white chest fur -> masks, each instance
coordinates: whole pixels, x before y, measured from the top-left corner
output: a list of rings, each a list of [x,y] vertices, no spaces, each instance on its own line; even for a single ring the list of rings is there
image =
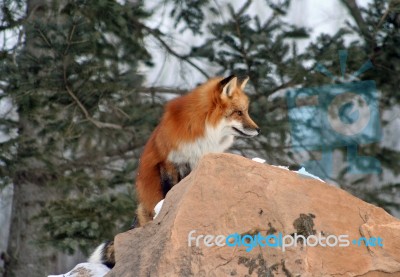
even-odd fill
[[[208,153],[222,153],[232,145],[234,140],[234,137],[226,131],[226,125],[224,121],[220,121],[222,122],[215,127],[206,126],[204,136],[199,138],[192,142],[188,143],[182,143],[177,150],[171,152],[168,156],[168,160],[176,164],[185,164],[189,163],[193,170],[202,156]]]

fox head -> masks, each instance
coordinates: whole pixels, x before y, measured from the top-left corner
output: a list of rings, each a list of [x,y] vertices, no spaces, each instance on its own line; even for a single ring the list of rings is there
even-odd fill
[[[235,136],[242,137],[252,137],[257,135],[260,133],[260,129],[257,125],[251,118],[248,112],[249,104],[249,100],[247,96],[243,91],[249,79],[248,77],[239,85],[236,77],[233,75],[219,81],[217,90],[219,95],[217,96],[224,122],[225,133]]]

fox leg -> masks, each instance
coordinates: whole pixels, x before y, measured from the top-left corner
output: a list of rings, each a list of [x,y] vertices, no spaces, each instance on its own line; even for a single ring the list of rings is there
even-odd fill
[[[180,181],[179,177],[179,173],[176,167],[172,162],[166,161],[162,163],[161,163],[159,167],[160,174],[161,186],[164,198],[170,189]]]
[[[150,212],[146,210],[142,204],[139,204],[138,208],[137,209],[137,217],[139,225],[139,226],[143,226],[147,223],[153,219],[154,213],[153,211]]]
[[[160,197],[151,203],[151,205],[144,205],[144,203],[140,203],[137,209],[137,215],[139,226],[142,226],[153,219],[154,215],[154,208],[157,203],[163,199],[171,188],[180,181],[180,175],[175,165],[169,161],[165,161],[158,165],[158,173],[157,171],[159,177],[152,180],[147,180],[149,181],[158,182],[158,186],[162,194],[162,198]],[[153,183],[151,187],[156,187]]]
[[[192,170],[190,165],[189,163],[185,163],[183,164],[179,164],[181,165],[177,166],[179,174],[178,175],[178,182],[179,182],[188,175],[189,175]]]
[[[162,189],[162,185],[159,165],[150,165],[143,160],[137,176],[136,183],[136,191],[138,198],[138,206],[136,212],[139,226],[142,226],[153,219],[153,210],[156,204],[164,198]]]

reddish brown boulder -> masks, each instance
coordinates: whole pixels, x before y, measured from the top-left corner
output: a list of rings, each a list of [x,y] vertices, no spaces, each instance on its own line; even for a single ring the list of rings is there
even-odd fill
[[[154,221],[143,227],[116,236],[115,241],[117,265],[105,276],[285,276],[400,276],[400,221],[388,214],[382,209],[367,203],[334,186],[315,180],[303,177],[293,172],[263,164],[232,154],[212,154],[204,157],[196,170],[171,190],[167,196],[160,214]],[[199,246],[188,246],[188,235],[191,230],[197,231],[191,236],[206,235],[225,235],[236,233],[242,235],[250,235],[244,243],[257,240],[256,234],[275,236],[279,239],[280,232],[288,243],[295,234],[304,236],[307,241],[298,240],[297,246],[287,247],[283,253],[282,247],[263,247],[259,245],[267,243],[263,240],[248,253],[245,246],[205,246],[203,236]],[[322,239],[324,244],[328,243],[332,246],[306,246],[305,243],[313,244],[318,236]],[[333,246],[341,234],[340,240],[349,242],[348,246]],[[365,237],[359,246],[352,243],[357,243],[360,237]],[[206,243],[211,243],[211,237],[206,237]],[[277,241],[269,240],[270,246]],[[235,242],[232,236],[228,243]],[[225,241],[220,237],[218,243]],[[368,240],[369,246],[364,244]]]

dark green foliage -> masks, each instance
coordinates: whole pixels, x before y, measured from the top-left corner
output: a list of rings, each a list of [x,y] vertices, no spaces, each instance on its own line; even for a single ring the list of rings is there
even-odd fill
[[[78,248],[84,250],[85,254],[90,254],[86,251],[99,242],[99,238],[105,238],[112,239],[115,234],[115,225],[120,226],[121,230],[128,230],[132,221],[123,221],[132,217],[132,211],[136,210],[131,197],[124,193],[110,196],[101,196],[94,200],[86,198],[72,199],[58,201],[46,206],[36,219],[47,218],[47,220],[44,224],[44,229],[47,230],[44,234],[42,240],[38,241],[39,244],[47,245],[49,244],[57,248],[62,249],[72,254]]]
[[[381,95],[381,112],[399,104],[400,70],[400,22],[398,1],[373,0],[367,9],[354,10],[349,14],[361,14],[363,21],[352,21],[332,35],[322,34],[309,44],[305,52],[301,54],[296,44],[301,39],[308,38],[312,31],[289,24],[287,17],[290,1],[264,1],[265,8],[272,12],[266,19],[250,13],[251,1],[243,1],[238,7],[228,4],[221,9],[215,1],[201,0],[194,1],[166,0],[162,4],[169,7],[168,12],[179,32],[204,37],[203,43],[195,45],[189,40],[190,54],[175,53],[173,45],[160,30],[147,27],[145,21],[152,13],[145,10],[141,1],[128,1],[125,5],[112,0],[88,1],[65,1],[43,1],[51,4],[41,6],[25,18],[26,1],[3,1],[1,5],[3,15],[0,31],[15,32],[18,42],[13,46],[0,51],[0,87],[3,92],[0,97],[12,101],[17,113],[0,118],[0,131],[11,139],[0,143],[0,185],[21,182],[20,176],[29,176],[29,182],[39,182],[43,189],[56,188],[60,194],[52,200],[43,199],[43,211],[34,219],[43,223],[43,235],[39,242],[71,252],[79,248],[83,250],[126,229],[134,217],[134,175],[142,147],[159,119],[162,110],[159,95],[142,93],[154,90],[144,88],[143,68],[153,66],[153,54],[146,46],[146,37],[156,41],[166,53],[188,64],[193,71],[199,71],[202,76],[208,73],[199,66],[203,61],[218,69],[220,75],[250,75],[251,114],[262,129],[262,135],[253,140],[239,141],[233,150],[244,155],[266,157],[271,164],[301,163],[291,151],[288,112],[284,93],[287,88],[320,86],[331,81],[313,69],[318,62],[329,68],[335,75],[339,75],[338,49],[347,49],[349,53],[347,62],[348,72],[354,72],[369,58],[375,67],[361,76],[361,80],[375,80]],[[370,176],[351,180],[345,168],[335,178],[341,186],[359,197],[393,211],[398,210],[399,185],[383,179],[380,186],[370,183]],[[399,172],[400,153],[377,144],[362,147],[361,152],[378,158],[385,170],[397,176]],[[348,42],[348,35],[358,35],[359,39]],[[385,120],[383,124],[390,124],[392,120]]]
[[[99,238],[105,240],[113,238],[115,234],[115,225],[119,226],[121,230],[128,230],[132,221],[126,221],[126,219],[132,218],[132,212],[136,208],[131,196],[121,192],[120,194],[108,196],[100,196],[95,199],[85,198],[62,200],[48,204],[38,216],[36,219],[46,218],[47,219],[43,226],[45,231],[42,239],[36,242],[45,246],[50,245],[63,250],[71,254],[78,248],[89,254],[87,250],[100,241]]]
[[[181,32],[182,32],[188,29],[195,34],[201,34],[201,26],[203,22],[205,17],[203,8],[211,1],[207,0],[193,0],[189,1],[181,0],[172,0],[173,9],[171,10],[170,15],[175,18],[175,27],[180,25],[184,26],[180,28]],[[212,8],[210,11],[216,13]]]
[[[144,99],[138,94],[144,77],[138,73],[139,66],[152,66],[151,57],[143,45],[143,33],[139,22],[148,16],[140,3],[120,5],[115,1],[102,0],[95,3],[91,1],[62,1],[38,7],[31,17],[23,20],[23,42],[13,51],[5,51],[1,65],[1,81],[6,84],[4,96],[10,98],[17,109],[18,117],[11,117],[2,123],[2,131],[15,130],[19,135],[1,144],[1,161],[2,183],[12,182],[18,186],[17,176],[28,176],[27,181],[40,182],[44,189],[54,187],[61,193],[51,201],[44,200],[44,211],[34,220],[45,220],[42,242],[49,241],[52,245],[71,252],[79,248],[86,250],[102,240],[111,238],[134,219],[135,196],[127,191],[132,191],[138,154],[158,119],[161,111],[160,105]],[[106,197],[112,188],[125,192]],[[2,9],[12,7],[11,3],[5,2]],[[10,19],[9,25],[19,19]]]

